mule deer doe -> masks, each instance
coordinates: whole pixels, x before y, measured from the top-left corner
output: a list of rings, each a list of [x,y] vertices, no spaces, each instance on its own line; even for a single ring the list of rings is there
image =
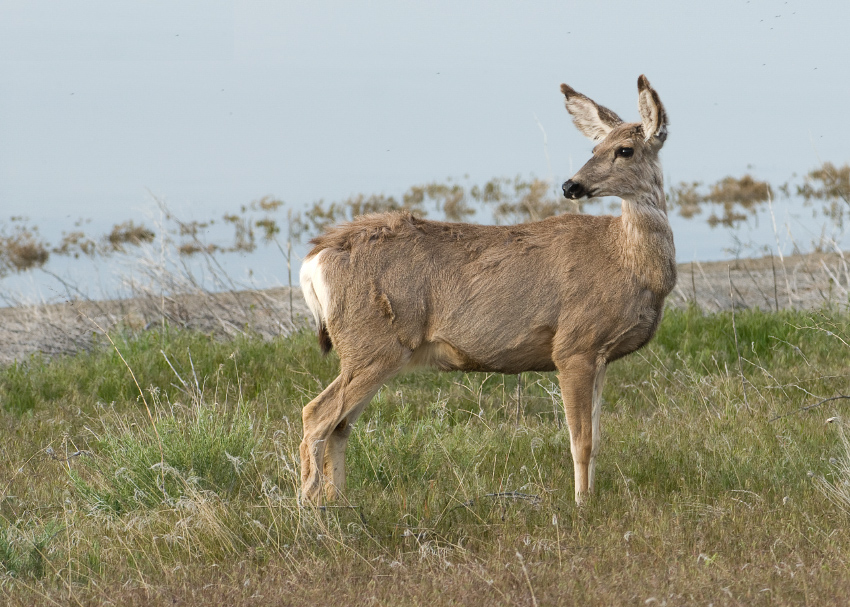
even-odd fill
[[[594,488],[595,461],[600,441],[600,398],[607,364],[642,347],[651,339],[661,319],[665,297],[676,284],[674,240],[667,218],[659,153],[667,136],[667,117],[662,103],[644,75],[638,79],[640,123],[625,123],[613,112],[563,84],[566,106],[580,132],[597,143],[591,159],[562,187],[565,197],[621,196],[622,216],[563,215],[521,225],[493,226],[428,221],[400,212],[366,215],[317,235],[299,273],[305,299],[315,318],[323,351],[337,348],[341,374],[303,409],[303,439],[300,446],[302,499],[320,504],[323,481],[328,500],[337,498],[345,483],[344,455],[352,425],[384,382],[407,367],[430,366],[443,370],[492,371],[509,374],[557,370],[570,434],[577,503]]]

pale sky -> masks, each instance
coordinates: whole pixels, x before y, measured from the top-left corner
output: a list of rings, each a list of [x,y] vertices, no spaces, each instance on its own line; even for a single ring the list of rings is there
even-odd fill
[[[778,184],[827,160],[842,164],[850,160],[850,71],[850,3],[845,1],[581,2],[303,2],[0,0],[0,221],[22,213],[54,233],[79,217],[92,217],[105,225],[135,217],[154,207],[148,189],[189,219],[207,219],[268,194],[299,208],[318,199],[337,200],[358,193],[400,194],[411,185],[467,175],[472,183],[518,175],[564,181],[588,159],[592,145],[576,132],[564,108],[558,85],[564,81],[629,120],[637,120],[637,76],[645,72],[669,111],[670,135],[662,155],[667,184],[750,173]]]

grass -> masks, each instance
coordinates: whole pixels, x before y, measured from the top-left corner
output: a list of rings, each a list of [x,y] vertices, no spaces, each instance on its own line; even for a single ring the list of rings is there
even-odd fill
[[[383,388],[353,431],[348,453],[349,487],[339,506],[319,511],[296,506],[301,408],[336,375],[335,357],[322,358],[311,333],[270,341],[245,336],[226,342],[200,333],[168,329],[111,336],[146,392],[139,394],[127,368],[106,340],[89,352],[48,362],[35,357],[0,370],[0,418],[5,438],[0,447],[0,589],[8,605],[87,604],[457,604],[532,605],[608,604],[843,605],[850,593],[849,449],[845,421],[850,401],[842,398],[801,410],[824,399],[848,393],[850,317],[841,311],[736,311],[737,347],[730,314],[705,314],[694,308],[668,311],[656,339],[643,350],[612,365],[604,393],[603,442],[597,470],[597,495],[582,509],[574,507],[569,443],[554,374],[502,375],[418,372],[397,378]]]

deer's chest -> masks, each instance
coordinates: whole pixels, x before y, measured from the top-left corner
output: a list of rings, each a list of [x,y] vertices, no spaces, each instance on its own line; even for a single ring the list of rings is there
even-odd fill
[[[662,318],[663,310],[663,301],[659,304],[647,305],[638,310],[636,316],[632,322],[622,330],[611,343],[607,344],[605,357],[609,362],[623,357],[639,349],[648,343],[654,335]]]

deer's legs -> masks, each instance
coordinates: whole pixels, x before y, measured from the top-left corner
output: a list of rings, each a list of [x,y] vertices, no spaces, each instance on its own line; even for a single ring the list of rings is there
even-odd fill
[[[588,491],[593,494],[594,488],[596,458],[599,448],[601,440],[601,431],[600,424],[601,416],[602,394],[607,365],[603,364],[597,366],[593,388],[592,399],[592,444],[590,460],[588,467]]]
[[[344,458],[348,440],[353,424],[348,418],[344,418],[333,430],[328,438],[325,449],[323,469],[323,478],[326,499],[333,502],[345,488],[345,463]]]
[[[575,495],[576,502],[580,504],[583,499],[592,488],[594,463],[594,458],[598,445],[599,425],[598,406],[594,412],[594,388],[598,378],[596,362],[593,358],[574,356],[558,364],[560,382],[566,418],[570,433],[571,450],[574,467]],[[601,378],[598,385],[601,389]]]
[[[388,376],[366,395],[360,399],[357,405],[348,413],[342,419],[333,430],[328,438],[325,449],[324,466],[323,464],[325,493],[328,502],[336,500],[344,489],[346,476],[345,467],[345,453],[350,433],[354,424],[381,386]]]
[[[322,437],[321,433],[313,430],[319,423],[328,424],[326,411],[330,411],[338,397],[343,381],[342,376],[338,376],[334,381],[302,410],[303,436],[300,446],[301,472],[301,495],[303,499],[317,502],[321,484],[320,468],[316,465],[323,460],[327,437]]]
[[[345,478],[344,457],[351,426],[382,384],[397,371],[398,366],[394,365],[391,370],[384,366],[371,365],[358,370],[345,370],[318,396],[302,410],[303,438],[300,446],[301,462],[301,498],[315,503],[320,503],[323,479],[327,486],[327,497],[334,500],[344,487]]]

